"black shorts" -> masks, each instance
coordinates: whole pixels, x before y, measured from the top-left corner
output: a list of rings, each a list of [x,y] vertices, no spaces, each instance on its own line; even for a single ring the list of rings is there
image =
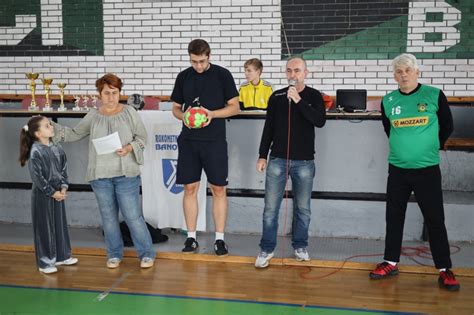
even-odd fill
[[[203,141],[178,138],[178,151],[177,184],[190,184],[201,180],[201,172],[204,168],[209,183],[216,186],[226,186],[228,183],[228,165],[227,142],[225,139],[221,139],[209,141]]]

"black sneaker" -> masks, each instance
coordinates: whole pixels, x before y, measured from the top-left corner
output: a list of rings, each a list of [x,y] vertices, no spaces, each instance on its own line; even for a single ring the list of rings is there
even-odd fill
[[[214,245],[214,249],[217,256],[224,256],[228,255],[228,249],[226,243],[222,240],[218,239],[220,240],[216,240]]]
[[[182,250],[183,253],[195,253],[197,250],[198,249],[199,245],[195,238],[189,237],[188,237],[185,242],[184,244],[185,246]]]

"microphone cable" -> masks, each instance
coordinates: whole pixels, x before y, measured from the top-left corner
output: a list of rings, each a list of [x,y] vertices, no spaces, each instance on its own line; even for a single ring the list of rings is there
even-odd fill
[[[289,169],[290,155],[291,133],[291,106],[292,100],[288,96],[288,114],[287,145],[285,175],[285,208],[284,215],[283,236],[286,230],[288,218],[289,183]],[[284,241],[281,247],[281,261],[283,265],[284,258],[286,250],[286,245]],[[294,80],[290,80],[288,89],[295,84]],[[294,233],[293,229],[292,227],[291,234]],[[293,221],[295,214],[293,211]],[[277,231],[277,240],[278,238],[278,229]],[[293,195],[293,205],[294,203],[294,197]],[[277,218],[277,222],[279,221]]]

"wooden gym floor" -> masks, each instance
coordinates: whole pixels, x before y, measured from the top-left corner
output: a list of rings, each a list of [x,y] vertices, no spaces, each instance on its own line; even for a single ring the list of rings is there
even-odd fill
[[[0,314],[204,314],[396,314],[417,313],[440,314],[474,314],[474,271],[466,267],[457,270],[462,289],[458,292],[449,292],[438,287],[436,274],[432,268],[409,266],[402,267],[399,276],[383,280],[369,280],[368,273],[373,264],[347,262],[341,270],[342,262],[313,260],[309,263],[298,263],[293,259],[274,259],[268,269],[258,270],[253,267],[254,257],[230,256],[222,258],[207,254],[185,255],[177,253],[159,253],[154,269],[141,270],[133,252],[129,250],[119,269],[111,270],[106,268],[104,250],[95,248],[74,248],[74,254],[80,261],[76,266],[60,267],[58,274],[44,275],[37,271],[32,246],[0,244]]]

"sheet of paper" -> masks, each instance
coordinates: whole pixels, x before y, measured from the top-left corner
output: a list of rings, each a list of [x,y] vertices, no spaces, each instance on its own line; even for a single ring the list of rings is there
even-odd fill
[[[112,153],[116,151],[118,149],[122,148],[121,142],[117,131],[113,133],[104,137],[93,139],[92,140],[93,143],[95,148],[98,155],[102,155]]]

